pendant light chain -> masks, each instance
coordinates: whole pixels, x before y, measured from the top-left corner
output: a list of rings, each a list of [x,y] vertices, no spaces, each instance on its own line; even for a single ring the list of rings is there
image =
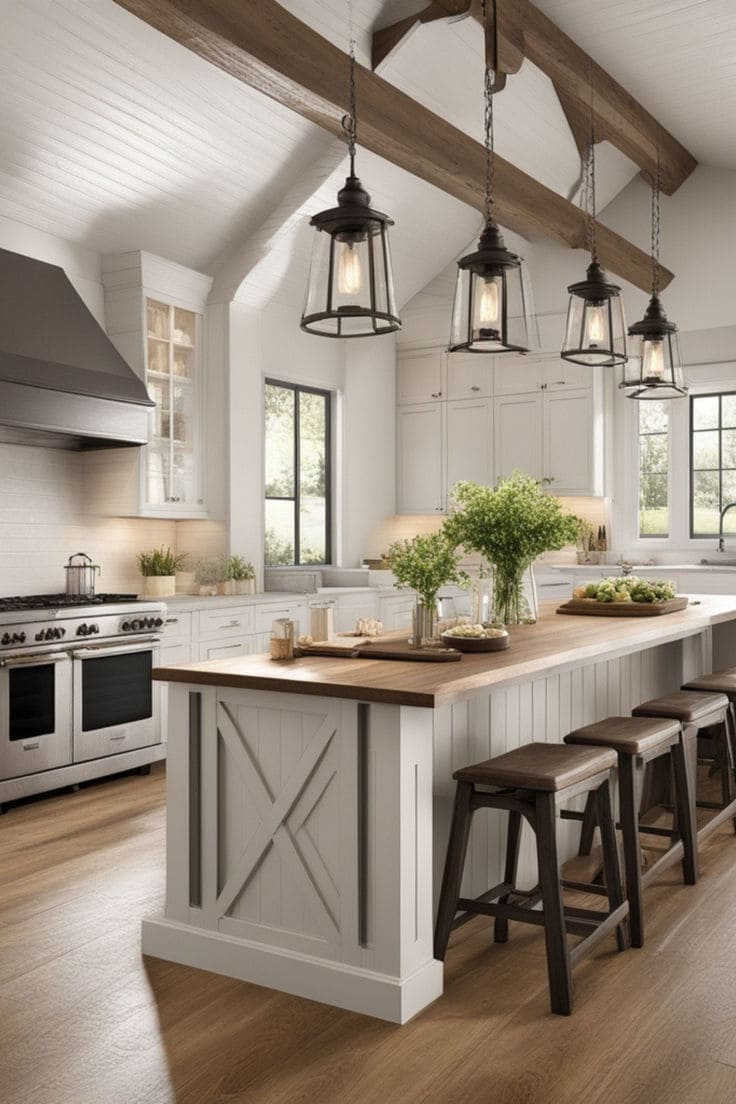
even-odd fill
[[[661,166],[659,148],[658,144],[657,149],[657,166],[656,175],[652,192],[652,215],[651,238],[652,280],[652,294],[658,297],[660,289],[660,203],[661,181]]]
[[[495,72],[488,63],[487,48],[487,34],[488,30],[487,9],[488,0],[482,0],[482,15],[484,34],[484,46],[485,50],[484,61],[484,102],[485,106],[484,119],[484,135],[486,159],[485,189],[484,206],[486,225],[493,220],[494,200],[494,177],[495,173],[494,158],[494,94]],[[496,40],[496,1],[492,0],[493,6],[494,28],[494,43]],[[494,48],[494,63],[497,55],[497,48]]]
[[[589,131],[590,139],[584,166],[584,208],[587,214],[586,229],[586,242],[592,261],[597,261],[596,210],[596,168],[595,143],[594,90],[592,60],[589,66]]]
[[[353,20],[353,0],[348,0],[349,63],[349,114],[344,115],[342,119],[342,126],[348,138],[348,148],[350,160],[350,177],[355,175],[355,162],[357,127],[355,69],[356,62],[355,55],[355,42]]]

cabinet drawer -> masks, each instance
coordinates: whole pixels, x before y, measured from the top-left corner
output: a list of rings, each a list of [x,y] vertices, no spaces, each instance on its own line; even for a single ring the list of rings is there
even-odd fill
[[[164,643],[160,651],[160,666],[167,667],[191,662],[191,644],[189,640],[181,640],[174,643],[168,644]]]
[[[174,610],[167,612],[162,632],[162,645],[165,646],[167,641],[181,638],[185,638],[188,642],[192,637],[192,612],[181,612]]]
[[[237,639],[226,639],[201,643],[199,647],[199,662],[213,660],[231,658],[252,654],[252,638],[241,637]]]
[[[216,639],[232,636],[240,636],[253,633],[254,627],[253,606],[234,606],[230,607],[208,610],[200,610],[199,615],[199,640]]]
[[[261,633],[270,632],[273,621],[282,618],[288,618],[299,622],[297,633],[305,632],[308,624],[306,603],[292,603],[283,601],[278,603],[259,605],[255,607],[255,633]]]

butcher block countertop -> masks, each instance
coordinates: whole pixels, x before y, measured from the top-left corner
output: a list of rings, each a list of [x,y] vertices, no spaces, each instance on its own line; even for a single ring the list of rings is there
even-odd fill
[[[323,657],[312,656],[286,661],[272,661],[267,655],[247,656],[154,669],[153,676],[157,680],[195,685],[287,692],[431,708],[454,703],[475,693],[603,657],[612,657],[675,641],[736,618],[736,596],[693,596],[688,609],[661,617],[629,618],[557,616],[557,601],[540,603],[540,620],[534,625],[510,627],[511,643],[506,651],[465,655],[457,663],[435,663]],[[381,639],[405,639],[406,632],[389,634]]]

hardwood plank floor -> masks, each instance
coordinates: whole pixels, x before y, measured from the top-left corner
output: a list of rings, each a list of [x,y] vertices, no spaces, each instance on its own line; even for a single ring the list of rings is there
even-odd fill
[[[618,956],[611,941],[576,971],[576,1011],[570,1019],[549,1016],[542,930],[512,925],[509,944],[493,946],[487,922],[478,918],[455,933],[448,955],[445,997],[403,1029],[214,975],[139,956],[139,920],[162,909],[165,775],[159,766],[150,777],[125,777],[13,808],[0,822],[0,1101],[4,1104],[430,1104],[732,1104],[736,1099],[736,840],[725,825],[705,844],[700,885],[683,887],[675,867],[647,891],[647,946]]]

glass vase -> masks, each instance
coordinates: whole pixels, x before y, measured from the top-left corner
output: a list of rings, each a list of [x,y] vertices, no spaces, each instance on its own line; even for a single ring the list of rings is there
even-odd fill
[[[538,615],[536,588],[532,569],[519,566],[507,571],[495,566],[494,573],[494,621],[507,625],[536,623]]]
[[[411,646],[416,648],[432,646],[437,643],[436,632],[437,617],[436,602],[429,606],[418,598],[412,614],[412,636],[409,642]]]
[[[493,590],[492,579],[487,576],[481,576],[473,579],[470,585],[470,597],[471,601],[470,618],[472,624],[487,624],[493,620]]]

